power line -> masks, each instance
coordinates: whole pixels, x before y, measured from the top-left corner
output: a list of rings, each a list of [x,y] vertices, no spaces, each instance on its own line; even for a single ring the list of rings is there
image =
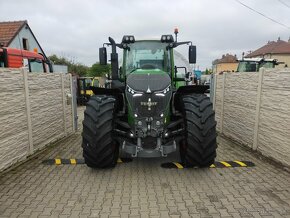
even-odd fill
[[[290,6],[281,0],[278,0],[278,1],[287,7],[290,8]]]
[[[290,27],[280,22],[275,20],[260,12],[252,8],[238,0],[234,0],[237,2],[247,8],[255,12],[256,13],[257,13],[262,16],[272,21],[273,22],[278,24],[288,29],[290,29]]]

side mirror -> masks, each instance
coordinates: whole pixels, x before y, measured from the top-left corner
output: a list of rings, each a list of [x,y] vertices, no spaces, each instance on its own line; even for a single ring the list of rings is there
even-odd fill
[[[196,63],[196,46],[191,46],[193,45],[189,46],[189,63],[194,64]]]
[[[107,52],[105,47],[101,47],[100,49],[99,47],[99,59],[100,65],[107,65]]]

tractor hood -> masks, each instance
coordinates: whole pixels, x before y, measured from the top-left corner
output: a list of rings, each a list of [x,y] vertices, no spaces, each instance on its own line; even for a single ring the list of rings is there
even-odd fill
[[[127,76],[126,97],[128,101],[130,110],[132,111],[132,115],[137,116],[141,120],[146,118],[153,117],[160,119],[163,115],[167,109],[169,105],[172,93],[171,86],[171,80],[168,74],[163,71],[159,70],[145,70],[139,69]]]
[[[127,85],[131,88],[136,91],[148,93],[152,93],[157,91],[161,91],[165,89],[171,84],[171,80],[168,74],[163,71],[159,70],[143,70],[139,69],[132,73],[127,76]]]

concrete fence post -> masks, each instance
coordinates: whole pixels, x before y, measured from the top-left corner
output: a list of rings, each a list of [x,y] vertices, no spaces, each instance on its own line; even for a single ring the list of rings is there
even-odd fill
[[[211,86],[211,93],[213,93],[212,100],[213,106],[213,110],[215,110],[216,104],[216,97],[217,83],[217,74],[213,74],[212,76],[213,82],[210,84],[213,84],[213,91]]]
[[[222,84],[223,82],[222,89],[221,104],[221,131],[219,132],[223,133],[224,119],[224,106],[225,92],[226,86],[225,88],[226,84],[226,74],[228,74],[224,72],[223,75]]]
[[[71,103],[72,117],[72,121],[73,131],[77,130],[76,129],[76,122],[75,118],[76,114],[76,109],[75,104],[76,106],[75,97],[75,91],[74,82],[73,78],[71,74],[69,74],[70,85],[71,95]]]
[[[29,155],[33,154],[34,150],[33,140],[32,133],[32,127],[31,114],[31,110],[29,96],[28,76],[28,73],[23,69],[21,69],[21,72],[23,76],[24,87],[24,91],[26,107],[27,122],[28,130],[28,138],[29,146],[27,149]]]
[[[252,149],[255,150],[257,150],[258,146],[258,140],[259,128],[260,116],[261,100],[262,88],[263,84],[263,80],[265,69],[266,68],[261,68],[261,70],[259,72],[258,84],[257,91],[256,109],[255,116],[254,136],[253,139],[253,145]]]
[[[66,98],[64,84],[64,74],[60,74],[61,82],[62,98],[63,114],[63,121],[64,127],[63,125],[64,129],[64,135],[67,135],[67,131],[66,118]]]

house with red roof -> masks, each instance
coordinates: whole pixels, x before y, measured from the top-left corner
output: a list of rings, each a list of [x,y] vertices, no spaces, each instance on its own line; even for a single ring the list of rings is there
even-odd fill
[[[238,62],[237,57],[238,56],[229,54],[226,54],[222,55],[222,58],[214,60],[212,63],[213,65],[213,73],[231,72],[235,72],[237,70]]]
[[[277,59],[279,63],[280,62],[283,62],[283,64],[280,64],[276,67],[280,68],[285,67],[290,67],[290,37],[288,41],[289,42],[281,40],[280,37],[279,37],[277,41],[269,41],[267,44],[256,50],[247,55],[246,58],[260,58],[273,59]]]
[[[37,39],[33,33],[26,20],[22,21],[16,21],[0,22],[0,47],[7,47],[20,49],[24,50],[35,51],[42,54],[46,57],[46,56]]]

